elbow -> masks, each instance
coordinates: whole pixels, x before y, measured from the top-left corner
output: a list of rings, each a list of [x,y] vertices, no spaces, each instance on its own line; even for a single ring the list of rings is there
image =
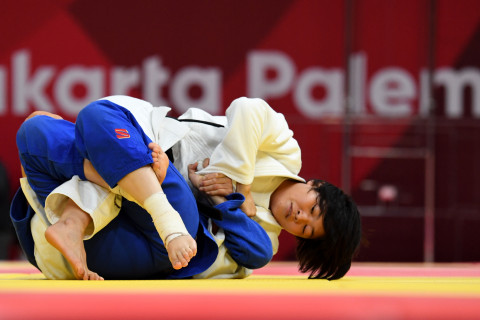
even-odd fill
[[[269,262],[270,262],[273,256],[273,252],[271,243],[269,239],[266,239],[269,241],[259,242],[244,242],[241,244],[227,244],[227,248],[232,258],[240,265],[247,268],[252,269],[258,269],[263,267]]]
[[[271,244],[269,245],[258,246],[255,248],[256,249],[249,252],[249,257],[248,262],[244,264],[244,266],[250,269],[258,269],[263,267],[268,264],[271,260],[273,256],[273,252]]]
[[[257,114],[264,115],[270,109],[270,107],[265,100],[258,98],[250,98],[242,97],[234,100],[226,111],[227,116],[234,110],[238,113],[245,115],[250,115]]]
[[[271,260],[273,256],[272,252],[271,252],[268,254],[262,255],[258,255],[253,259],[253,263],[246,267],[250,269],[258,269],[263,267],[267,265]]]

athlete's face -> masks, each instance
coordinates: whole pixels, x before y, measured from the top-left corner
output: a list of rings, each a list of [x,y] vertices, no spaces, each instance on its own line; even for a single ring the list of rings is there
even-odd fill
[[[285,181],[272,195],[270,202],[270,208],[277,222],[288,232],[296,236],[303,238],[317,238],[322,237],[325,233],[323,225],[323,215],[318,203],[318,193],[312,187],[312,182],[305,183],[301,183],[289,181]]]

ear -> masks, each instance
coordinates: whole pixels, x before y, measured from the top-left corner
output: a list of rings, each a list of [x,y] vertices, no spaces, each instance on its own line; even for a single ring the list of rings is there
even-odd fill
[[[309,180],[308,182],[307,180],[307,185],[312,186],[314,185],[314,181],[313,180]]]

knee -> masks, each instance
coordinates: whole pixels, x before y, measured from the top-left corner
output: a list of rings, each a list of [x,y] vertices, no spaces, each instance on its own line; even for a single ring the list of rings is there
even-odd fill
[[[27,147],[27,141],[29,137],[38,137],[40,131],[42,127],[49,126],[46,122],[47,117],[41,117],[33,116],[26,119],[21,125],[16,135],[16,140],[19,151],[22,151],[22,147]]]
[[[98,101],[96,101],[89,104],[80,110],[80,111],[77,116],[77,123],[81,122],[85,119],[91,119],[95,117],[99,112],[100,107]]]
[[[17,132],[16,136],[16,140],[17,148],[21,154],[26,144],[25,129],[25,128],[22,123],[22,125]]]
[[[82,128],[86,123],[91,128],[97,127],[99,128],[104,126],[106,122],[106,119],[117,119],[122,117],[123,112],[114,104],[107,100],[99,100],[91,103],[86,106],[78,113],[76,121],[76,128]]]

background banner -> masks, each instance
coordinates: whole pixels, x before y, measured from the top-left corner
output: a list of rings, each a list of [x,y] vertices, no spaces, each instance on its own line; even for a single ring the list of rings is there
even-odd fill
[[[356,0],[334,1],[323,0],[165,1],[17,0],[2,1],[0,15],[0,124],[2,139],[0,159],[8,174],[9,198],[18,187],[20,174],[14,136],[23,119],[35,110],[47,110],[73,121],[80,110],[91,101],[111,94],[127,94],[173,108],[173,117],[191,107],[200,107],[213,114],[222,114],[234,98],[244,96],[264,98],[275,110],[284,113],[302,149],[303,159],[302,177],[322,178],[340,186],[351,193],[362,209],[365,232],[370,245],[361,250],[358,260],[399,261],[424,260],[427,237],[432,237],[436,261],[467,261],[480,259],[480,251],[466,244],[479,241],[480,215],[480,150],[480,2],[476,0]],[[279,259],[293,258],[293,239],[284,234]],[[425,228],[425,213],[434,212],[432,229]]]

